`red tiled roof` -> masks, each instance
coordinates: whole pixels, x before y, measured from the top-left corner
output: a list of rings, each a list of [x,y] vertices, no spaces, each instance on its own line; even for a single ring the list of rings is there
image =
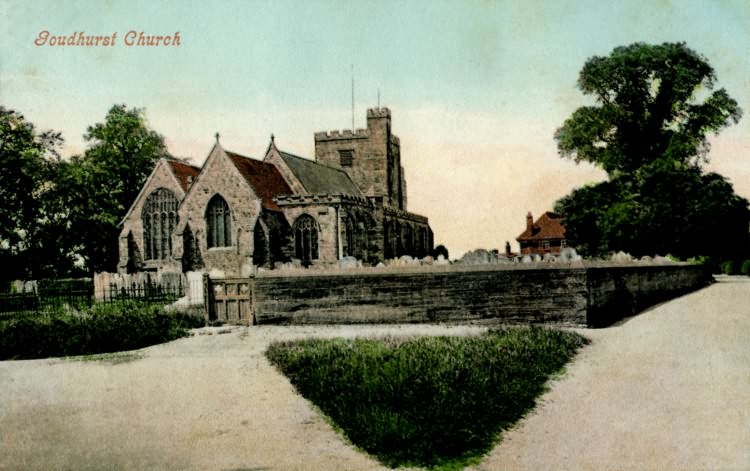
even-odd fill
[[[279,211],[280,209],[273,200],[275,196],[292,194],[292,191],[277,169],[275,165],[257,160],[231,152],[225,150],[225,152],[248,183],[259,198],[261,197],[263,208]]]
[[[188,164],[177,160],[168,160],[173,172],[179,183],[186,193],[192,181],[196,178],[200,171],[200,168]]]
[[[516,241],[527,240],[558,239],[565,239],[565,229],[562,223],[563,217],[553,212],[546,212],[533,223],[531,230],[528,227],[522,234],[517,237]]]

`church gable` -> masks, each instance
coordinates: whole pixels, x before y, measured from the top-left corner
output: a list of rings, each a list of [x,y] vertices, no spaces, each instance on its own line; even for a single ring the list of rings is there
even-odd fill
[[[186,187],[175,173],[174,166],[179,167],[179,175],[187,181],[187,177],[198,173],[198,168],[170,159],[160,159],[122,222],[123,228],[120,235],[119,250],[120,254],[119,269],[123,271],[133,271],[151,267],[156,264],[161,266],[171,258],[171,233],[178,221],[178,206],[185,195]]]
[[[207,268],[220,270],[229,274],[239,274],[249,262],[254,250],[253,230],[263,211],[280,211],[273,198],[293,192],[274,166],[224,149],[217,143],[209,155],[200,174],[191,187],[180,208],[180,224],[175,233],[175,245],[181,247],[175,257],[201,260]],[[186,232],[194,245],[186,248],[184,241]]]
[[[183,199],[189,186],[183,184],[175,173],[173,166],[178,165],[180,169],[180,177],[184,177],[186,182],[189,175],[195,176],[199,173],[199,169],[188,164],[170,159],[160,159],[149,176],[137,197],[123,219],[123,225],[131,216],[139,218],[139,212],[143,204],[145,198],[152,192],[158,188],[163,187],[168,189],[173,192],[179,200]]]
[[[223,148],[217,143],[208,155],[200,173],[191,186],[180,208],[180,224],[177,229],[177,233],[181,234],[187,224],[195,236],[206,233],[205,220],[210,201],[217,195],[225,201],[235,227],[240,227],[238,223],[256,217],[261,208],[260,200]],[[230,247],[236,242],[236,235],[232,234]]]
[[[280,151],[276,148],[274,140],[272,135],[272,139],[267,150],[263,161],[268,164],[274,165],[289,187],[294,195],[306,195],[308,194],[301,182],[295,175],[285,161],[282,159]]]

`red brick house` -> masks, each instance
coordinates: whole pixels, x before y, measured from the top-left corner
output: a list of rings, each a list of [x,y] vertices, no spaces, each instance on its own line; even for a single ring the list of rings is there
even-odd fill
[[[550,212],[546,212],[534,222],[530,211],[527,216],[526,230],[515,239],[519,242],[521,255],[534,254],[543,255],[547,253],[554,254],[560,254],[561,250],[567,246],[565,235],[565,229],[562,223],[562,217],[556,213]]]

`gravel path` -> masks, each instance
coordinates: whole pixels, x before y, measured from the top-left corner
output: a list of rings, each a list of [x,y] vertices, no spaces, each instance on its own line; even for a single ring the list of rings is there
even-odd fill
[[[242,327],[203,329],[192,337],[95,362],[66,359],[0,362],[0,470],[276,470],[368,470],[387,469],[343,441],[262,355],[270,341],[315,336],[362,335],[461,334],[482,332],[482,327],[406,326]],[[475,470],[542,469],[750,469],[750,279],[724,278],[716,285],[662,305],[611,328],[580,331],[593,340],[543,398],[541,406],[506,437]]]
[[[702,290],[658,306],[609,328],[581,332],[594,342],[578,355],[561,380],[556,382],[532,415],[517,425],[480,465],[476,470],[750,470],[750,277],[719,277],[720,282]]]

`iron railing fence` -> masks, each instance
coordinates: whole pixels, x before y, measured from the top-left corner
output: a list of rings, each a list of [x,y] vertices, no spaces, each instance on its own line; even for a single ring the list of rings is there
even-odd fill
[[[162,304],[169,304],[184,296],[186,288],[182,282],[163,286],[156,282],[150,281],[117,287],[114,283],[100,290],[95,297],[94,292],[94,284],[91,278],[81,280],[42,280],[31,282],[4,284],[0,288],[0,319],[28,315],[42,315],[69,310],[80,310],[90,307],[95,303],[115,303],[133,300],[149,303]]]

